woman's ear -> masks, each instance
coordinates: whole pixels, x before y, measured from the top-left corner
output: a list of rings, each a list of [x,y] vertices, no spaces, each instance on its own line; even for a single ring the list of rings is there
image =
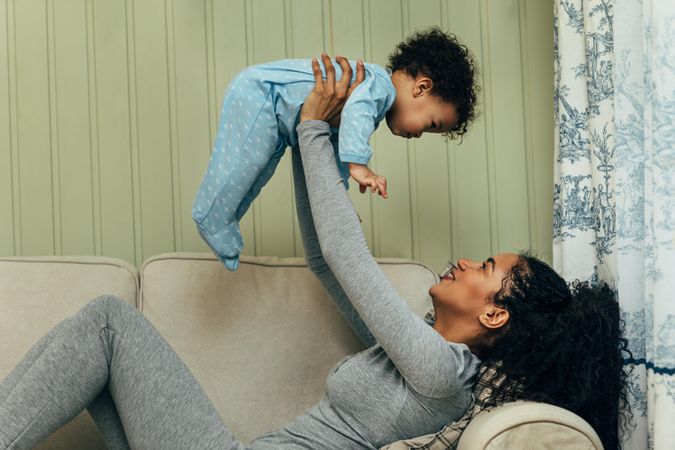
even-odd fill
[[[422,96],[430,94],[433,87],[433,82],[430,78],[423,76],[418,76],[415,82],[415,87],[413,93],[414,97]]]
[[[491,303],[486,306],[484,312],[479,315],[479,320],[483,326],[489,329],[498,329],[504,326],[508,323],[510,316],[509,312],[505,309]]]

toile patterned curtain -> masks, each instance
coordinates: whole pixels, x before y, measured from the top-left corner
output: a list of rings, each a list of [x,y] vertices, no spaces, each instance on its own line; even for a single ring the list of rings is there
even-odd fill
[[[633,358],[625,360],[632,373],[630,379],[630,397],[635,427],[622,446],[627,449],[675,449],[675,0],[555,0],[555,105],[554,240],[553,265],[567,280],[604,280],[616,288]]]

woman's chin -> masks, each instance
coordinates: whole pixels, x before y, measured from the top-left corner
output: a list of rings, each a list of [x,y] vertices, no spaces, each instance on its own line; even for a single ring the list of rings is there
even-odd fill
[[[440,287],[440,283],[436,283],[430,287],[428,291],[428,295],[431,297],[432,303],[435,303],[436,299],[436,290]]]

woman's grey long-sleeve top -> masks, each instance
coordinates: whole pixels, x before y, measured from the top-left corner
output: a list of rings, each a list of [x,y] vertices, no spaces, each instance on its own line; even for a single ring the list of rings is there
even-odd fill
[[[351,326],[368,348],[339,362],[326,380],[326,394],[320,403],[286,426],[257,438],[249,446],[255,449],[375,449],[394,441],[438,431],[447,423],[460,417],[471,402],[472,380],[480,361],[465,344],[449,343],[427,323],[412,312],[395,290],[372,257],[360,227],[360,223],[340,177],[330,140],[330,127],[322,121],[306,121],[297,126],[302,164],[296,148],[293,153],[294,176],[298,214],[307,260]]]

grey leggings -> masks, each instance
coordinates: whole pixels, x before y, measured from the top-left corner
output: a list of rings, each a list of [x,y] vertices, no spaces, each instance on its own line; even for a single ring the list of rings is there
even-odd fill
[[[29,449],[87,408],[101,430],[109,450],[134,448],[141,449],[245,449],[226,428],[216,410],[185,364],[152,325],[133,307],[113,296],[102,296],[90,302],[75,315],[63,321],[35,344],[21,362],[0,384],[0,449]]]

